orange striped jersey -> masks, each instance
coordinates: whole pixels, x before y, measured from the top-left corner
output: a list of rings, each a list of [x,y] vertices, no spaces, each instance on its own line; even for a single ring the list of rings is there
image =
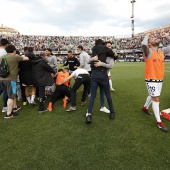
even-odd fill
[[[69,77],[69,73],[68,72],[64,72],[60,71],[62,72],[58,72],[56,80],[56,85],[59,85],[57,84],[63,82],[63,80],[68,77]],[[64,83],[67,87],[69,85],[69,80]]]
[[[154,51],[156,50],[149,49],[151,50],[151,54],[148,59],[145,56],[145,64],[146,62],[145,71],[145,79],[159,80],[163,80],[164,76],[164,55],[162,51],[160,50]]]

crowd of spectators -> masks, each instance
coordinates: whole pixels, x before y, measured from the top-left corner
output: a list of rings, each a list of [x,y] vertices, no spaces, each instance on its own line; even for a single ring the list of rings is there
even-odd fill
[[[34,47],[34,50],[37,51],[43,51],[48,48],[52,49],[54,51],[63,51],[76,50],[78,45],[79,45],[83,46],[86,51],[89,52],[90,52],[95,40],[100,38],[104,40],[105,41],[110,41],[114,42],[114,37],[109,36],[107,37],[92,37],[74,36],[67,36],[69,37],[63,36],[41,36],[17,35],[7,35],[9,36],[4,35],[0,35],[0,38],[6,38],[18,49],[22,51],[25,46],[29,46]]]
[[[121,50],[137,49],[141,49],[141,43],[145,35],[143,34],[144,35],[139,34],[139,35],[134,37],[133,39],[131,38],[127,38],[117,39],[116,42],[117,40],[116,45],[116,49]],[[170,44],[169,43],[166,39],[161,37],[160,34],[161,34],[161,30],[158,31],[154,33],[151,32],[151,34],[152,34],[161,40],[160,47],[166,46]]]
[[[95,40],[100,38],[104,41],[111,41],[113,44],[113,48],[116,50],[124,50],[137,49],[141,49],[141,43],[144,36],[145,35],[138,34],[140,35],[133,37],[135,38],[114,38],[114,36],[104,36],[100,37],[96,36],[87,37],[79,36],[38,36],[32,35],[34,36],[26,35],[0,35],[0,38],[7,38],[11,43],[12,44],[16,46],[16,48],[22,51],[25,46],[29,46],[34,47],[35,52],[36,51],[43,51],[48,48],[50,48],[54,51],[60,52],[62,51],[66,51],[70,50],[75,51],[77,50],[77,46],[80,45],[84,47],[85,51],[90,53],[91,49],[94,45]],[[160,46],[165,46],[169,45],[169,42],[164,39],[160,37],[161,30],[153,34],[162,40],[161,41]]]

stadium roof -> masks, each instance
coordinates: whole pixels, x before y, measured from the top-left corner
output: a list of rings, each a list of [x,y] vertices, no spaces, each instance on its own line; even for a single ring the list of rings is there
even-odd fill
[[[20,33],[16,30],[15,29],[4,26],[3,27],[3,23],[0,27],[0,34],[18,34]]]

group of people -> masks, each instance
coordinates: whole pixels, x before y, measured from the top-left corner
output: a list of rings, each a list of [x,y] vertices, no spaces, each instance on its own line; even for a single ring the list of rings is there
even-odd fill
[[[25,48],[25,54],[21,56],[16,55],[16,49],[14,45],[8,45],[9,43],[7,39],[1,39],[0,56],[0,63],[5,56],[9,65],[10,75],[6,78],[0,78],[0,90],[3,91],[3,101],[8,98],[7,104],[3,106],[7,108],[7,113],[5,118],[10,118],[16,116],[16,112],[21,108],[16,104],[17,82],[17,76],[19,75],[20,82],[25,92],[25,97],[30,104],[35,104],[35,95],[39,96],[39,112],[52,111],[54,102],[62,97],[63,101],[63,105],[65,108],[69,100],[71,100],[70,106],[66,111],[76,111],[76,93],[82,84],[84,86],[81,101],[81,105],[85,105],[87,96],[89,96],[88,108],[86,115],[86,122],[87,124],[91,123],[92,113],[94,103],[98,86],[100,89],[100,96],[101,106],[100,110],[109,114],[110,119],[115,118],[115,113],[110,91],[114,91],[112,84],[108,77],[110,77],[109,69],[113,68],[114,61],[118,56],[116,52],[113,52],[111,42],[105,42],[101,39],[97,39],[92,49],[92,56],[91,58],[80,44],[77,48],[78,53],[79,51],[79,60],[75,57],[73,55],[72,51],[68,51],[68,60],[62,65],[63,67],[68,66],[68,68],[60,69],[57,72],[57,65],[56,58],[52,54],[52,50],[47,48],[45,52],[40,52],[40,56],[36,57],[33,52],[33,48]],[[166,126],[162,122],[160,118],[159,103],[159,97],[161,93],[163,79],[164,77],[164,55],[169,54],[170,52],[170,46],[159,49],[158,48],[160,41],[159,37],[148,33],[143,40],[141,45],[142,47],[146,65],[145,70],[145,80],[149,95],[147,98],[146,102],[142,108],[143,111],[149,115],[153,115],[149,112],[149,107],[152,102],[152,108],[157,121],[156,126],[166,133],[168,130]],[[47,110],[44,106],[45,96],[45,90],[50,87],[53,89]],[[169,33],[160,33],[161,38],[170,41]],[[105,106],[104,96],[106,96],[109,107],[109,111]],[[27,95],[30,87],[32,88],[32,94],[30,99]],[[71,78],[74,78],[74,84],[71,88],[70,82]],[[18,75],[18,67],[20,69]],[[28,74],[23,75],[24,72]],[[24,80],[25,77],[28,80]],[[22,97],[22,98],[24,102],[24,97]]]
[[[20,55],[14,45],[10,44],[7,39],[2,38],[0,42],[0,64],[5,57],[11,74],[7,77],[0,77],[0,89],[3,94],[3,99],[4,105],[2,110],[6,113],[5,118],[12,118],[16,116],[16,112],[22,108],[17,105],[16,98],[17,96],[19,101],[22,99],[24,106],[28,103],[32,105],[36,105],[35,98],[37,96],[39,100],[39,112],[52,111],[54,102],[59,99],[63,97],[63,105],[65,108],[69,100],[71,100],[71,106],[65,111],[72,111],[76,110],[76,92],[82,84],[84,86],[81,101],[81,105],[85,105],[87,96],[94,100],[96,87],[93,87],[93,75],[96,72],[101,71],[102,74],[105,73],[105,86],[101,85],[101,107],[100,111],[110,113],[110,111],[105,107],[104,102],[104,94],[106,93],[107,98],[109,98],[111,114],[115,113],[114,112],[111,99],[110,92],[114,90],[112,86],[112,81],[108,79],[107,68],[112,68],[115,60],[106,60],[106,58],[110,57],[114,58],[112,49],[108,49],[113,45],[109,42],[105,43],[101,40],[100,46],[104,48],[106,54],[99,53],[95,52],[96,54],[92,59],[80,44],[77,48],[80,54],[78,59],[73,55],[72,51],[68,51],[68,57],[67,61],[63,65],[63,67],[69,66],[66,68],[57,70],[57,64],[56,57],[52,54],[52,50],[47,47],[46,51],[41,52],[39,56],[35,56],[32,47],[24,47],[24,54]],[[44,108],[44,102],[46,98],[46,95],[52,95],[49,101],[48,108]],[[71,77],[72,78],[76,79],[74,84],[71,88],[70,81]],[[111,85],[111,87],[109,91],[109,81]],[[90,109],[87,114],[91,114]],[[96,42],[96,46],[99,46]],[[118,55],[116,53],[115,57]],[[107,89],[107,92],[104,91]],[[89,123],[89,120],[86,121]],[[111,53],[110,55],[108,51]],[[107,84],[107,88],[105,87]],[[93,89],[92,91],[89,89]]]
[[[59,51],[57,52],[66,51],[72,50],[74,52],[76,49],[77,51],[77,46],[79,45],[83,46],[84,50],[88,53],[90,52],[95,40],[100,38],[104,40],[105,41],[109,41],[113,42],[114,40],[114,36],[99,36],[101,37],[95,36],[88,37],[80,36],[44,36],[18,35],[0,35],[0,40],[1,38],[5,38],[7,39],[18,49],[23,50],[25,46],[29,46],[33,47],[35,51],[44,51],[48,48],[52,49],[54,51]]]
[[[88,53],[91,53],[91,49],[94,45],[94,41],[99,38],[105,41],[109,41],[113,44],[114,48],[115,49],[119,50],[134,49],[141,49],[141,43],[143,39],[143,35],[139,34],[140,35],[137,35],[133,38],[116,38],[113,36],[105,36],[97,37],[93,36],[89,37],[77,36],[67,36],[69,37],[63,36],[40,36],[20,35],[11,35],[5,36],[7,35],[1,35],[0,38],[5,38],[9,40],[17,49],[23,50],[25,46],[29,46],[33,47],[35,51],[44,51],[48,48],[52,49],[54,51],[59,51],[57,52],[72,50],[73,52],[77,51],[77,46],[79,45],[83,46],[84,50]],[[161,29],[152,34],[160,39],[160,45],[163,46],[169,45],[169,42],[165,39],[160,36],[162,31]]]

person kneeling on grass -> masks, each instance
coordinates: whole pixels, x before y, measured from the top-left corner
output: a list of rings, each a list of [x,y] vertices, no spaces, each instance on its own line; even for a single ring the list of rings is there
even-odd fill
[[[48,65],[47,61],[45,60],[46,54],[45,52],[41,52],[39,57],[37,57],[32,60],[33,64],[32,75],[33,73],[33,79],[35,82],[35,83],[39,90],[39,113],[45,112],[48,111],[46,107],[45,109],[44,106],[43,102],[45,98],[45,86],[50,85],[54,83],[54,80],[52,76],[51,75],[52,72],[54,76],[56,73],[52,67]]]
[[[48,107],[48,111],[52,111],[53,108],[52,107],[55,101],[60,98],[63,97],[64,97],[63,102],[63,107],[66,107],[67,103],[67,100],[71,95],[69,88],[69,81],[67,81],[60,85],[60,83],[64,82],[62,81],[69,77],[69,73],[67,68],[66,67],[63,71],[63,69],[59,69],[57,74],[56,83],[56,88],[50,100]]]
[[[71,106],[65,111],[75,111],[76,109],[76,92],[83,83],[84,87],[84,88],[81,100],[81,105],[84,105],[86,103],[86,99],[87,95],[90,82],[90,76],[88,72],[87,70],[86,72],[86,70],[82,68],[78,68],[77,70],[73,71],[71,75],[60,83],[58,84],[62,84],[69,80],[73,77],[75,80],[75,82],[71,90]]]

